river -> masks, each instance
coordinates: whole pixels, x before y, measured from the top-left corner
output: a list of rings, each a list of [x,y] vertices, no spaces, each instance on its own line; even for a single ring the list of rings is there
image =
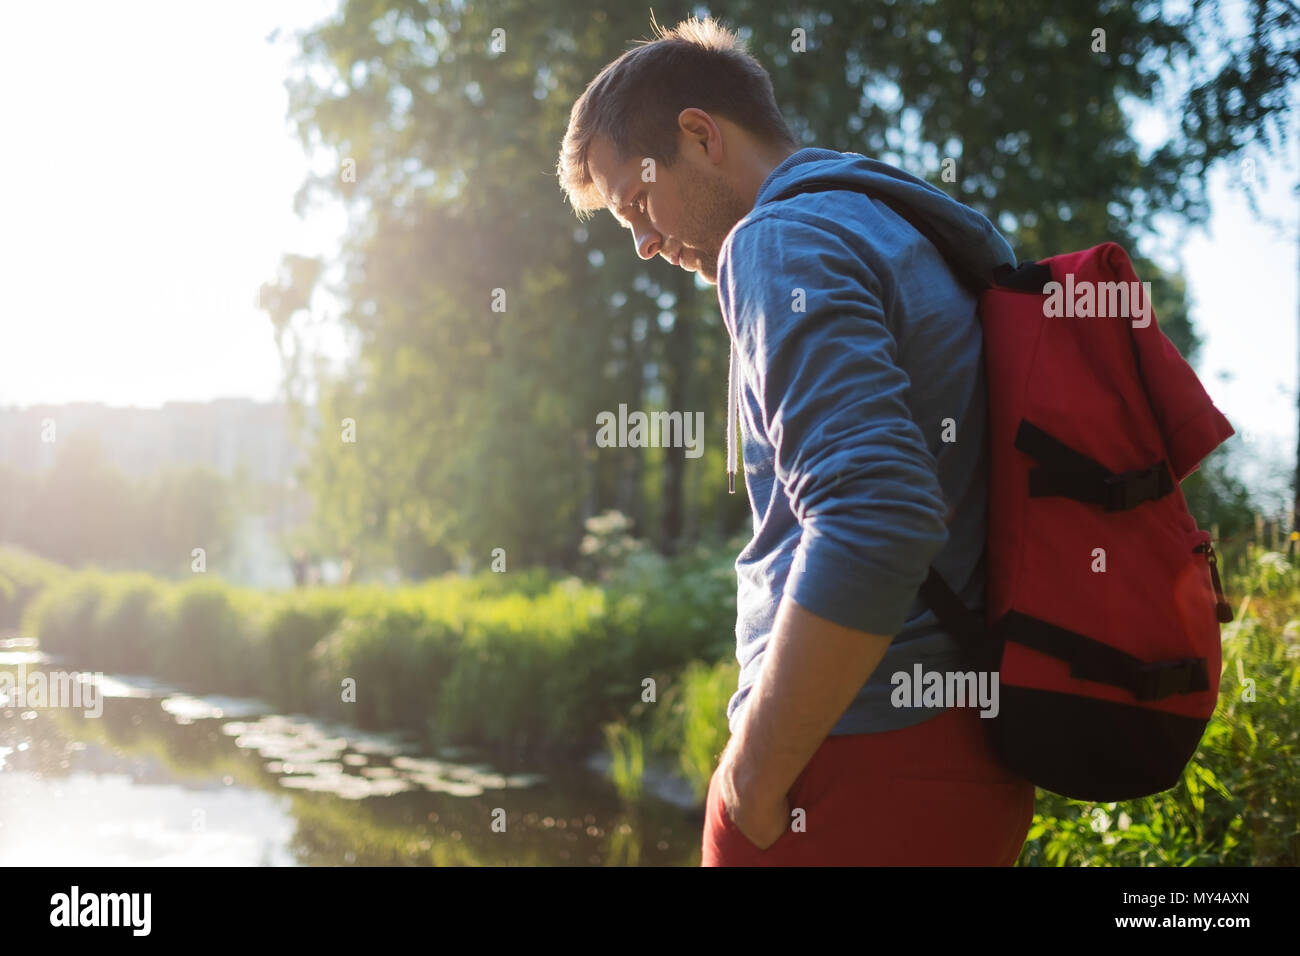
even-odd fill
[[[703,812],[649,796],[632,804],[621,801],[610,782],[586,767],[537,766],[459,748],[426,753],[415,740],[280,712],[257,700],[196,694],[140,676],[83,674],[99,692],[96,707],[38,706],[13,690],[34,671],[70,670],[19,640],[0,646],[0,670],[10,672],[8,696],[0,692],[0,866],[580,865],[698,866]]]

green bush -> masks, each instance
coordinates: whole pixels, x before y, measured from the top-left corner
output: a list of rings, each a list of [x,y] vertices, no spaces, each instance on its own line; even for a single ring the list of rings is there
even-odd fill
[[[311,655],[313,701],[332,715],[366,728],[400,728],[420,734],[426,733],[429,716],[434,713],[438,688],[450,670],[459,642],[454,600],[442,605],[437,601],[442,585],[427,585],[418,590],[406,589],[390,594],[387,599],[357,609],[342,619],[329,636],[317,644]],[[343,700],[343,681],[352,680],[356,701]]]
[[[499,744],[521,749],[587,746],[597,742],[597,719],[591,716],[601,711],[600,683],[603,667],[605,597],[599,588],[574,580],[556,582],[546,593],[533,598],[516,595],[477,604],[466,621],[463,646],[454,660],[440,701],[435,723],[444,738],[470,742]]]
[[[345,618],[359,616],[378,599],[378,589],[359,589],[344,591],[328,589],[311,589],[289,592],[270,607],[263,632],[263,656],[265,667],[260,680],[260,695],[290,710],[305,711],[326,709],[317,698],[321,695],[320,680],[314,669],[313,650],[336,630]]]
[[[100,602],[109,587],[109,575],[96,570],[72,572],[45,587],[39,593],[24,616],[24,627],[37,635],[41,650],[46,653],[65,657],[87,667],[95,667],[101,655],[95,625]]]
[[[0,548],[0,628],[16,628],[22,624],[24,611],[37,594],[46,587],[71,572],[63,566],[37,556],[20,548],[5,546]]]
[[[594,746],[618,744],[620,774],[637,776],[648,758],[674,763],[702,796],[729,734],[725,708],[736,687],[734,548],[730,545],[666,560],[641,549],[626,554],[599,585],[537,571],[441,578],[402,588],[315,589],[263,594],[235,589],[210,576],[174,585],[142,576],[83,571],[49,575],[25,614],[43,649],[87,668],[149,672],[203,692],[258,693],[277,706],[331,716],[366,728],[407,730],[435,743],[465,743],[579,755]],[[1226,585],[1238,619],[1223,628],[1224,669],[1219,707],[1179,785],[1166,793],[1118,804],[1090,804],[1041,793],[1021,865],[1300,865],[1300,573],[1282,554],[1249,548]],[[19,588],[18,578],[3,577],[0,602]],[[657,700],[642,700],[647,677],[655,681]],[[355,681],[355,702],[342,699],[347,679]],[[623,779],[623,790],[636,793],[636,781]]]
[[[19,591],[17,585],[6,577],[0,574],[0,618],[16,623],[21,612],[18,606]],[[13,626],[11,623],[6,626]]]
[[[167,615],[166,595],[169,587],[156,579],[144,574],[126,574],[105,577],[101,594],[92,618],[89,635],[94,640],[93,661],[86,661],[97,669],[136,674],[160,671],[159,654],[174,630],[174,623]]]
[[[219,579],[204,577],[175,586],[168,595],[168,605],[164,612],[170,618],[170,634],[160,645],[156,669],[165,676],[198,689],[221,690],[229,693],[252,694],[259,691],[265,669],[265,643],[261,638],[265,598],[231,587]]]
[[[650,710],[649,747],[653,753],[673,759],[681,776],[692,785],[698,798],[703,799],[710,779],[730,735],[726,712],[727,706],[738,685],[739,667],[732,654],[728,659],[711,664],[694,660],[670,681],[659,704]]]

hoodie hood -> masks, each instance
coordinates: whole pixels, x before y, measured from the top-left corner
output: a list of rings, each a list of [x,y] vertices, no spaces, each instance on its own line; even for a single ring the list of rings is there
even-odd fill
[[[760,216],[773,215],[788,204],[834,201],[827,192],[812,192],[774,201],[778,195],[802,183],[843,182],[846,189],[867,189],[880,198],[891,200],[905,207],[962,259],[963,266],[978,276],[991,277],[995,269],[1005,264],[1015,265],[1014,253],[1009,243],[986,217],[922,180],[899,169],[858,153],[806,147],[790,155],[768,175],[758,190],[754,208],[732,228],[720,251],[720,261],[728,255],[731,238],[745,225]],[[738,369],[734,336],[730,353],[728,383],[727,466],[729,493],[734,493],[737,455],[736,426],[739,410]]]

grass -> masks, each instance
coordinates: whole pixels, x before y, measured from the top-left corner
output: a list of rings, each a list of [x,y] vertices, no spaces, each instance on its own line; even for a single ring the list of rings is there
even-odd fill
[[[458,744],[578,757],[603,744],[613,753],[613,780],[629,802],[640,798],[645,766],[669,763],[702,795],[729,734],[725,709],[738,680],[734,654],[735,588],[729,552],[697,553],[672,561],[641,554],[599,585],[532,572],[502,575],[439,579],[405,587],[260,593],[231,587],[210,576],[176,584],[139,575],[67,570],[0,548],[0,607],[11,615],[20,603],[25,627],[47,652],[64,655],[82,668],[145,673],[185,683],[197,691],[254,694],[288,710],[311,712],[375,729],[403,729],[422,735],[431,745]],[[1223,628],[1224,668],[1219,706],[1179,785],[1165,793],[1125,803],[1090,804],[1039,791],[1036,815],[1019,863],[1032,866],[1187,865],[1300,865],[1300,572],[1283,553],[1252,546],[1223,559],[1224,582],[1237,618]]]

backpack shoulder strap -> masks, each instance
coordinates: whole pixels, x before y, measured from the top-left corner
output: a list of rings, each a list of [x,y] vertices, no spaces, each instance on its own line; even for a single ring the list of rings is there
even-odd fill
[[[786,189],[766,202],[778,202],[800,194],[835,190],[857,192],[880,201],[906,221],[934,246],[962,286],[977,296],[992,284],[989,280],[979,275],[941,239],[929,223],[918,216],[908,206],[892,197],[885,196],[865,186],[837,181],[809,180]],[[1011,270],[1008,265],[1004,269]]]

